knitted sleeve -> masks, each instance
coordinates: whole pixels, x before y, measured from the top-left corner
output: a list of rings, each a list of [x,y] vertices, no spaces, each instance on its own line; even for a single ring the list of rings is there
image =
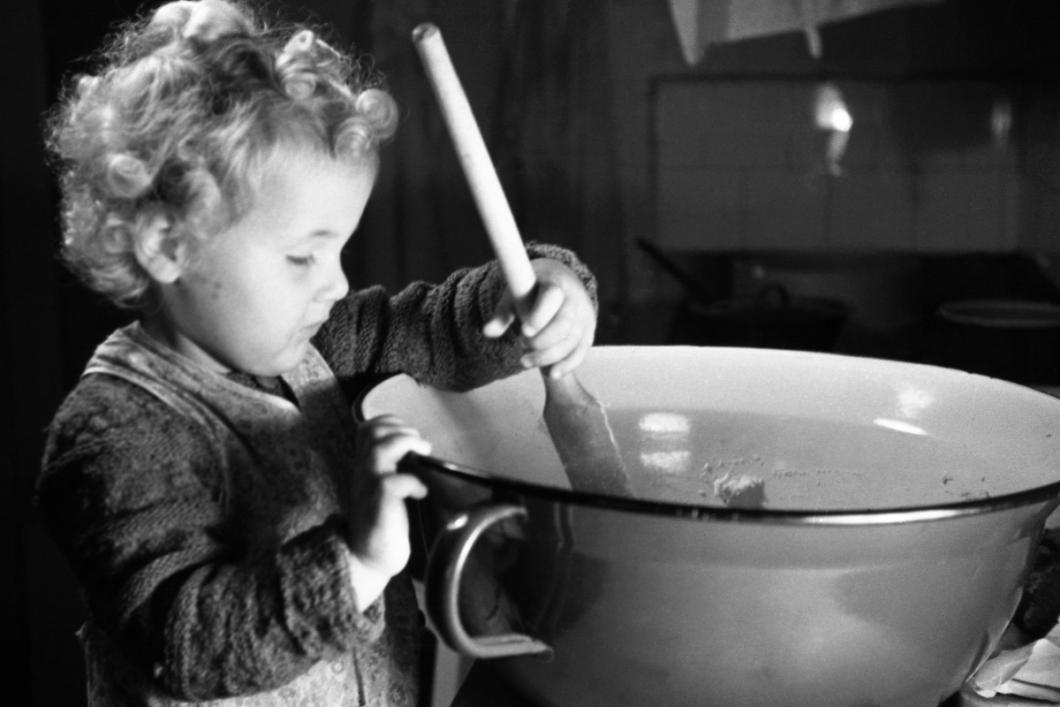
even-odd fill
[[[521,370],[518,362],[521,352],[513,330],[497,340],[486,339],[480,331],[492,314],[504,290],[502,275],[496,261],[479,267],[457,270],[438,286],[417,281],[392,297],[379,286],[355,292],[334,307],[331,317],[314,342],[347,390],[356,390],[361,382],[382,375],[404,372],[423,382],[443,388],[458,390],[473,388]],[[596,280],[588,269],[570,250],[547,244],[528,244],[527,251],[531,258],[551,258],[569,267],[580,277],[595,304],[597,295]]]
[[[36,498],[52,537],[68,559],[83,588],[91,616],[144,671],[175,696],[186,699],[205,699],[254,692],[284,685],[320,659],[376,639],[383,627],[380,601],[362,614],[355,612],[347,562],[344,524],[337,517],[290,540],[270,555],[251,558],[229,539],[219,498],[221,463],[200,431],[143,390],[109,377],[96,376],[84,379],[54,418]]]

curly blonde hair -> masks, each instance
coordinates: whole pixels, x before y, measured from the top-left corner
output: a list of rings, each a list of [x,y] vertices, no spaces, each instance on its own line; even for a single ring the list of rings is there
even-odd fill
[[[250,206],[262,166],[282,147],[296,146],[341,160],[363,160],[374,169],[379,145],[396,131],[397,107],[371,68],[332,48],[307,28],[293,27],[275,31],[261,22],[250,8],[225,0],[181,0],[160,6],[152,15],[132,21],[116,34],[101,56],[101,67],[95,75],[79,77],[69,84],[48,121],[48,145],[59,169],[63,204],[63,259],[88,285],[120,306],[134,307],[143,302],[151,281],[135,257],[136,233],[162,216],[175,237],[202,240],[240,218]]]

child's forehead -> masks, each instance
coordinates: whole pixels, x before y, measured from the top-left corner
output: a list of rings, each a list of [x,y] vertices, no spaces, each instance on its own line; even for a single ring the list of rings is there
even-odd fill
[[[238,222],[244,227],[284,234],[288,237],[302,237],[316,232],[349,235],[359,219],[359,212],[351,206],[368,198],[376,173],[376,166],[370,161],[337,158],[308,151],[293,151],[278,152],[261,165],[247,192],[247,208]]]
[[[347,179],[352,176],[374,179],[377,169],[377,160],[368,156],[355,157],[331,155],[314,148],[296,144],[292,145],[284,145],[276,147],[260,162],[255,170],[257,174],[252,188],[256,191],[262,191],[288,182],[292,177],[317,180],[336,179]]]

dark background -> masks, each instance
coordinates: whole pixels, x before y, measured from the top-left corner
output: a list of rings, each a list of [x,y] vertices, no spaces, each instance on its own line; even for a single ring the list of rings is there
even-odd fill
[[[406,126],[388,151],[384,171],[348,264],[355,285],[379,282],[393,287],[414,278],[436,279],[454,268],[487,259],[486,243],[407,36],[414,24],[429,19],[440,23],[527,237],[557,241],[580,252],[601,279],[602,308],[599,339],[603,343],[670,343],[683,295],[635,246],[636,238],[651,236],[619,218],[623,177],[611,148],[623,118],[602,110],[612,97],[603,76],[628,31],[631,55],[642,48],[632,37],[641,28],[622,25],[621,14],[651,13],[665,23],[667,9],[663,0],[499,2],[494,0],[375,2],[368,0],[290,0],[272,7],[297,20],[308,14],[335,27],[334,39],[371,51],[403,108]],[[83,702],[83,675],[74,631],[80,622],[80,607],[71,577],[45,538],[31,503],[45,426],[93,348],[113,328],[129,319],[80,287],[55,260],[58,232],[54,182],[43,160],[41,115],[54,100],[63,76],[90,66],[82,60],[116,24],[142,6],[130,0],[56,1],[5,3],[0,13],[4,97],[0,127],[0,281],[1,369],[4,375],[0,420],[2,495],[5,638],[9,647],[7,703],[43,707],[77,705]],[[1043,0],[951,0],[936,7],[894,11],[825,29],[826,69],[861,70],[899,80],[939,72],[1055,85],[1060,64],[1060,4]],[[1049,271],[1036,266],[1038,251],[1019,249],[1001,253],[956,252],[921,256],[932,285],[925,310],[954,295],[1009,295],[1057,299]],[[658,73],[814,73],[823,69],[806,58],[801,36],[745,41],[717,49],[705,66],[691,72],[681,64],[676,42],[654,53],[666,57]],[[730,254],[674,253],[682,266],[704,278],[713,297],[727,294]],[[633,95],[647,97],[647,83]]]

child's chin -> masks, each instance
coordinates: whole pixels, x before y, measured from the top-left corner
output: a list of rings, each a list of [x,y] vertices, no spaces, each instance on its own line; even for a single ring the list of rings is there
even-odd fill
[[[267,360],[263,357],[253,361],[244,361],[242,366],[235,365],[236,370],[240,370],[255,376],[267,378],[281,376],[294,370],[302,359],[306,351],[306,346],[297,347],[293,346],[279,354],[274,356]]]
[[[306,354],[309,346],[309,341],[304,341],[293,344],[279,356],[271,367],[274,371],[268,375],[277,376],[290,372],[298,366]]]

